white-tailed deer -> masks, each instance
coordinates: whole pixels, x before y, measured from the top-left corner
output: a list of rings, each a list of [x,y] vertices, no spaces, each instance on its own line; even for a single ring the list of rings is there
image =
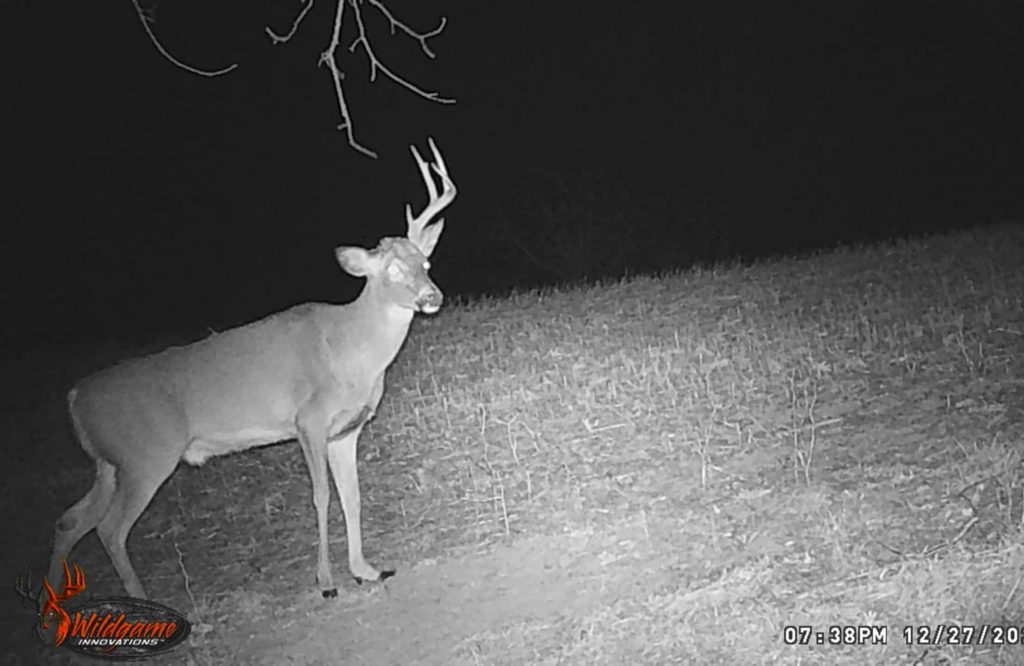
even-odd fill
[[[429,226],[430,220],[452,202],[457,192],[435,143],[429,141],[434,163],[427,165],[414,146],[410,147],[429,194],[429,203],[417,217],[406,205],[407,238],[383,238],[374,250],[340,246],[335,253],[340,266],[351,275],[367,278],[358,299],[345,305],[304,304],[186,346],[171,348],[151,356],[129,360],[96,373],[78,383],[68,394],[69,415],[82,448],[95,460],[96,478],[92,488],[58,520],[48,578],[56,581],[71,550],[84,534],[94,528],[130,596],[147,597],[125,549],[128,534],[157,491],[182,460],[198,466],[210,457],[297,438],[310,472],[319,539],[316,579],[324,597],[336,596],[328,545],[329,465],[345,515],[350,572],[360,581],[387,578],[395,571],[379,571],[363,559],[356,450],[358,437],[381,401],[386,370],[402,346],[415,312],[436,313],[442,302],[442,293],[428,275],[428,260],[443,230],[443,219]],[[431,170],[441,179],[442,190],[439,195]]]

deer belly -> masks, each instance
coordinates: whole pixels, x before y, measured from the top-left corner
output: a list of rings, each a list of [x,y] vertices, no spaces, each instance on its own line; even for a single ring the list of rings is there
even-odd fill
[[[209,457],[224,455],[256,447],[293,439],[295,435],[282,428],[252,428],[228,434],[218,434],[193,438],[183,455],[183,459],[188,463],[195,466],[202,465]]]

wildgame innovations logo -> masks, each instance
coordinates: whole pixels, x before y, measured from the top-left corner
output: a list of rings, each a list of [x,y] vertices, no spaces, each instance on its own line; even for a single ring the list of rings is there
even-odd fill
[[[97,598],[74,601],[86,588],[85,574],[78,565],[69,566],[64,562],[65,582],[61,592],[56,592],[48,580],[44,578],[40,601],[42,606],[36,631],[43,642],[55,648],[66,648],[85,655],[112,660],[136,660],[167,653],[185,641],[191,631],[191,625],[186,618],[176,611],[159,603],[128,597]]]

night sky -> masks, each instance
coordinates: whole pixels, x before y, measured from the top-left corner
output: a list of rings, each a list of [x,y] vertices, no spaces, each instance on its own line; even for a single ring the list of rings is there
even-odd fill
[[[332,83],[317,59],[329,42],[334,5],[320,0],[288,44],[272,46],[263,27],[286,31],[302,3],[161,0],[154,28],[168,50],[193,66],[214,69],[237,61],[236,72],[206,79],[175,68],[150,43],[129,0],[48,4],[19,0],[5,5],[2,104],[5,333],[15,339],[136,339],[236,325],[305,300],[346,301],[362,286],[337,267],[332,249],[339,244],[373,245],[382,236],[404,234],[404,203],[422,207],[426,195],[406,146],[436,138],[460,191],[433,259],[433,277],[449,296],[682,267],[1018,218],[1024,209],[1024,95],[1024,9],[1019,2],[600,3],[569,0],[541,4],[391,0],[389,8],[416,30],[430,30],[445,15],[446,30],[430,42],[437,59],[425,58],[414,41],[395,35],[370,5],[362,5],[370,38],[382,60],[417,85],[457,99],[453,106],[426,101],[382,78],[369,85],[365,55],[339,50],[357,139],[380,154],[374,161],[351,149],[340,131]],[[350,22],[342,46],[355,36]]]

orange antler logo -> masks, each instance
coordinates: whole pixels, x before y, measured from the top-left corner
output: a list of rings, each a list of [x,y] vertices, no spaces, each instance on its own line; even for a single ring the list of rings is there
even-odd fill
[[[66,640],[71,624],[70,617],[61,604],[84,591],[86,586],[84,573],[76,563],[74,567],[74,579],[65,559],[64,563],[65,581],[62,594],[56,593],[46,578],[42,582],[48,598],[43,607],[40,618],[40,626],[42,630],[50,630],[54,621],[58,621],[57,628],[54,638],[54,647],[58,647]]]

